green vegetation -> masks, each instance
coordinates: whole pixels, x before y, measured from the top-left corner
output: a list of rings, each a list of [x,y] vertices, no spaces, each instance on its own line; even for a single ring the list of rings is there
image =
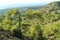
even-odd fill
[[[60,6],[58,6],[58,3],[60,3],[60,2],[53,2],[54,3],[50,3],[50,4],[46,6],[41,8],[42,9],[38,9],[32,10],[34,9],[29,9],[25,12],[23,14],[20,10],[16,9],[12,9],[8,10],[4,16],[0,16],[0,36],[1,34],[0,39],[3,40],[9,40],[9,39],[12,40],[60,40],[60,15],[59,10],[60,12]],[[52,8],[54,7],[55,5],[55,8]],[[48,9],[49,10],[46,9],[47,7]],[[45,9],[47,10],[44,10]],[[3,34],[3,35],[2,36],[2,34]],[[5,38],[4,39],[4,37],[5,37]],[[51,6],[52,6],[52,7],[51,7]],[[7,39],[7,38],[8,38],[8,39]]]

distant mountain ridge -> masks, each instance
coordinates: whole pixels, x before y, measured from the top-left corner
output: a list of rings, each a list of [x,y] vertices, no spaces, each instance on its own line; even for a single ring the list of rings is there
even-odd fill
[[[55,12],[60,13],[60,1],[54,1],[56,2],[52,2],[46,5],[41,6],[41,5],[32,6],[26,7],[22,7],[10,8],[0,10],[0,15],[4,15],[5,14],[7,10],[12,9],[19,9],[24,12],[29,9],[33,9],[36,10],[36,9],[40,11],[42,13],[53,13],[53,12],[57,13]]]
[[[38,6],[34,6],[24,7],[17,7],[13,8],[1,9],[0,11],[0,15],[4,15],[8,10],[13,9],[18,9],[23,12],[24,12],[29,9],[34,9],[34,10],[39,8],[43,6],[39,5]]]

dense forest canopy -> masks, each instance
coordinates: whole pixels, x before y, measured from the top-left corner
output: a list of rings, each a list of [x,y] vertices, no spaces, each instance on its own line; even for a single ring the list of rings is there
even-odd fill
[[[21,12],[20,10],[16,9],[11,9],[7,11],[5,15],[1,16],[0,17],[0,39],[3,40],[10,40],[8,39],[13,40],[60,40],[60,2],[53,2],[39,9],[33,9],[31,8],[25,11],[26,12]]]

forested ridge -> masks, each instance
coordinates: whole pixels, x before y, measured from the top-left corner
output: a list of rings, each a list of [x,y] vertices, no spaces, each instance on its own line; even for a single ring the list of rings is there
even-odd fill
[[[19,9],[11,9],[7,11],[5,15],[1,16],[0,17],[0,40],[60,40],[60,3],[58,0],[57,2],[53,2],[46,5],[41,8],[37,9],[35,9],[33,10],[32,8],[27,10],[26,11],[22,13]]]

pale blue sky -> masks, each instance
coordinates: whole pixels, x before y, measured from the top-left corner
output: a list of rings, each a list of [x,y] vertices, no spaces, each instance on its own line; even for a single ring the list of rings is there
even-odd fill
[[[4,9],[5,8],[14,6],[23,5],[23,6],[27,4],[39,3],[47,3],[55,1],[60,1],[60,0],[0,0],[0,9]]]

